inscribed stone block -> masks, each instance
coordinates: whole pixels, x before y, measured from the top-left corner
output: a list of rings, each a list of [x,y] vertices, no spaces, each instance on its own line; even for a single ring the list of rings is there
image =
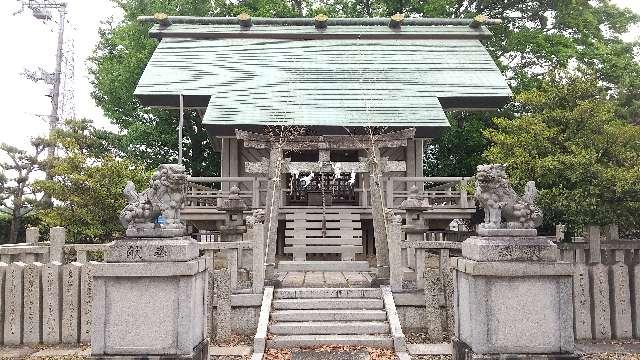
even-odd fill
[[[21,262],[15,262],[8,266],[6,270],[5,289],[5,297],[4,341],[4,345],[19,345],[22,341],[22,319],[23,279],[23,272],[26,264]]]
[[[85,344],[90,343],[91,339],[92,310],[93,294],[93,267],[96,262],[90,262],[87,264],[83,265],[81,269],[80,288],[80,342]]]
[[[4,290],[5,282],[5,275],[8,264],[4,263],[5,262],[0,262],[0,290],[1,292],[3,288]],[[4,303],[5,305],[5,300],[3,296],[0,296],[0,319],[4,319],[4,312],[5,308]],[[0,344],[3,344],[4,328],[4,324],[1,320],[0,323]]]
[[[35,262],[25,266],[24,271],[24,303],[23,316],[24,320],[23,339],[23,343],[31,345],[40,343],[42,338],[41,329],[41,308],[42,304],[41,283],[41,276],[44,265],[40,263]]]
[[[425,270],[424,279],[425,284],[424,288],[425,300],[425,312],[427,328],[427,335],[430,342],[435,343],[443,341],[443,317],[441,305],[443,294],[440,279],[439,269],[429,268]]]
[[[615,339],[628,339],[632,338],[631,308],[628,266],[621,262],[617,262],[610,267],[610,292],[611,298],[612,334]]]
[[[602,340],[611,339],[611,321],[609,297],[609,290],[608,271],[607,266],[600,263],[590,266],[590,270],[591,286],[590,290],[593,301],[593,316],[592,320],[593,328],[593,338],[597,340]]]
[[[591,299],[589,285],[589,277],[588,266],[583,263],[575,264],[575,272],[573,276],[573,287],[574,309],[574,332],[577,340],[592,339],[591,319]]]
[[[60,335],[61,291],[60,293],[61,265],[59,262],[50,262],[44,266],[42,274],[42,280],[43,304],[42,311],[43,333],[43,343],[48,344],[56,344],[60,342]]]
[[[216,291],[216,317],[217,321],[216,334],[216,341],[222,341],[228,339],[231,335],[231,324],[232,320],[231,315],[231,275],[229,269],[225,268],[225,269],[214,271],[214,280]]]
[[[79,310],[80,272],[83,265],[81,263],[73,262],[62,267],[62,315],[61,334],[63,343],[74,344],[79,342]]]
[[[634,304],[633,320],[632,322],[634,327],[633,332],[634,338],[640,338],[640,264],[636,264],[633,268],[634,275],[633,278],[634,285],[633,288],[634,289],[633,298],[635,299]]]

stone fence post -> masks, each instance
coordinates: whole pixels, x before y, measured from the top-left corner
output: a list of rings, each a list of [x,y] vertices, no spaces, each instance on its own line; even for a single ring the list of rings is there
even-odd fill
[[[66,240],[66,229],[62,227],[52,227],[50,230],[50,245],[49,262],[55,262],[64,263],[64,247]]]
[[[36,227],[30,227],[25,230],[25,240],[27,244],[34,244],[38,242],[39,242],[39,237],[40,237],[39,233],[39,229]]]

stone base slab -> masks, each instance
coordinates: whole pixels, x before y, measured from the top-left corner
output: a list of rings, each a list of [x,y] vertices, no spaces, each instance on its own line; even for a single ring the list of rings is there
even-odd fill
[[[193,353],[189,355],[134,355],[136,356],[128,355],[97,355],[89,357],[92,359],[117,360],[138,360],[142,359],[149,360],[209,360],[209,339],[204,339],[200,344],[193,349]]]
[[[143,226],[135,227],[128,227],[126,230],[126,237],[153,238],[163,238],[180,237],[185,235],[186,231],[186,228],[183,224],[182,226],[168,227],[154,227],[152,228]]]
[[[559,251],[554,243],[545,237],[520,237],[496,236],[492,237],[480,236],[473,236],[464,241],[462,245],[462,254],[465,258],[478,261],[555,261],[559,258]]]
[[[452,360],[502,360],[506,359],[523,360],[577,360],[581,357],[574,353],[563,353],[541,354],[520,354],[516,353],[492,354],[482,354],[476,353],[465,343],[454,337],[452,340]]]
[[[205,258],[199,258],[184,262],[140,263],[104,263],[96,266],[93,279],[93,287],[92,356],[99,359],[137,359],[141,358],[176,359],[201,359],[203,354],[208,354],[207,323],[208,274]]]
[[[461,258],[451,258],[451,266],[458,271],[475,276],[521,277],[526,276],[572,276],[574,273],[574,264],[566,262],[482,262]]]
[[[128,238],[116,240],[109,244],[109,248],[104,255],[105,262],[110,263],[156,262],[175,262],[188,261],[199,257],[199,250],[197,242],[193,239],[189,237],[177,237],[175,238]]]
[[[533,237],[537,236],[537,229],[490,229],[479,227],[477,231],[478,235],[491,237],[495,236],[506,237],[504,236],[513,237]]]
[[[454,276],[456,284],[453,303],[456,313],[455,337],[469,345],[475,354],[549,354],[574,352],[572,272],[570,264],[533,262],[477,262],[466,259],[460,259]]]

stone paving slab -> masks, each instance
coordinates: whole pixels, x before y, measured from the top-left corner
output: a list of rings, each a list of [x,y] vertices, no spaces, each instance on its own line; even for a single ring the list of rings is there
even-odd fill
[[[433,344],[425,343],[420,343],[418,344],[407,344],[408,350],[411,355],[452,355],[452,348],[450,343],[437,343]]]
[[[92,354],[90,348],[81,349],[79,348],[46,348],[48,349],[43,349],[32,354],[31,354],[30,358],[45,358],[56,357],[77,356],[88,357]]]
[[[289,272],[276,272],[276,278],[280,280],[283,287],[327,287],[331,288],[340,287],[369,287],[371,283],[372,278],[370,274],[366,272],[326,272],[318,271],[298,272],[293,271]]]
[[[209,352],[210,356],[250,356],[252,353],[252,347],[247,345],[240,345],[238,346],[228,346],[230,347],[222,346],[209,346]]]
[[[320,351],[300,350],[298,351],[293,351],[291,355],[291,360],[369,360],[370,356],[368,352],[362,351]]]
[[[26,358],[37,350],[23,346],[19,347],[0,347],[0,359],[21,359]]]
[[[621,353],[636,354],[640,354],[640,342],[632,342],[628,343],[575,343],[576,352],[586,354],[611,353]]]

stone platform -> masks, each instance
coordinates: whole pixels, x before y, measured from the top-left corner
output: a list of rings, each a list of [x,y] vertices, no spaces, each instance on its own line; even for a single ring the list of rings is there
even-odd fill
[[[277,272],[276,277],[280,282],[282,287],[294,287],[317,288],[328,287],[328,288],[351,287],[371,287],[372,274],[368,272],[312,272]]]

